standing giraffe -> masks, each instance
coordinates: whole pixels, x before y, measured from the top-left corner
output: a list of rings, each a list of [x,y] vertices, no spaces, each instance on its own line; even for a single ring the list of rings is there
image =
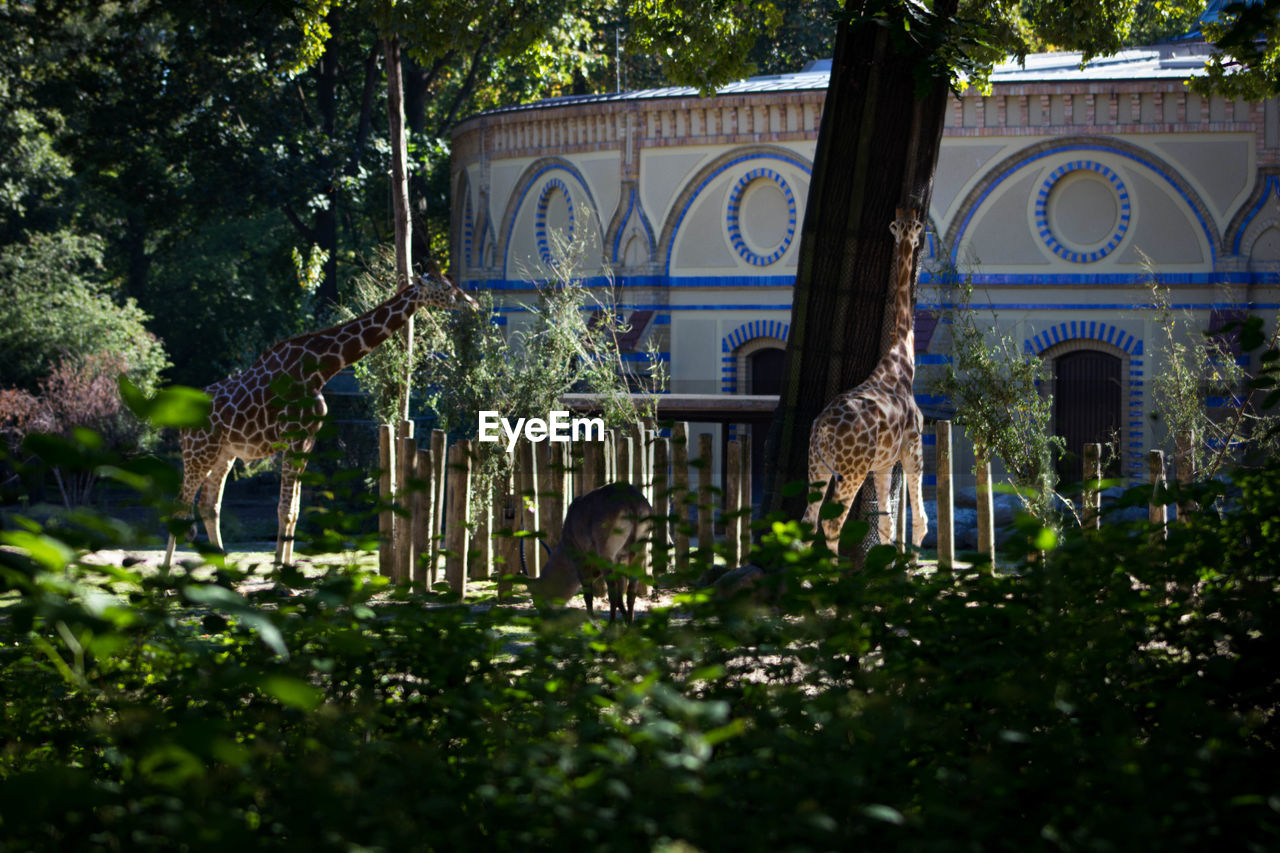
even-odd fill
[[[344,323],[281,341],[262,355],[250,368],[206,387],[213,403],[208,425],[183,431],[180,436],[184,475],[178,502],[186,513],[199,492],[199,509],[210,543],[221,550],[220,509],[226,477],[237,458],[252,460],[267,457],[283,449],[276,564],[288,564],[292,559],[293,536],[299,511],[300,479],[321,420],[328,410],[321,391],[328,380],[347,366],[362,358],[404,325],[418,309],[428,307],[477,309],[477,304],[430,263],[420,280],[404,287],[382,304]],[[170,534],[163,565],[169,566],[175,546],[175,537]]]
[[[925,535],[927,525],[922,494],[922,459],[921,436],[923,418],[913,394],[914,364],[913,301],[911,291],[915,254],[924,227],[913,210],[901,210],[890,227],[895,239],[894,276],[894,335],[891,345],[867,379],[853,389],[837,397],[816,417],[811,430],[809,461],[809,482],[821,482],[824,494],[833,476],[837,482],[833,498],[845,507],[839,517],[821,522],[828,546],[834,554],[839,533],[855,497],[869,472],[873,477],[880,514],[878,528],[880,543],[890,543],[893,524],[888,512],[891,475],[894,464],[901,461],[911,499],[914,543],[918,548]],[[803,520],[816,525],[821,501],[809,504]]]

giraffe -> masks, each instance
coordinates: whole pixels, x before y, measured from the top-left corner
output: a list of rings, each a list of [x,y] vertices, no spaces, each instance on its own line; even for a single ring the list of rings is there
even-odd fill
[[[821,522],[829,549],[835,554],[839,532],[868,473],[872,474],[880,513],[878,528],[880,542],[888,544],[894,524],[887,513],[892,468],[901,461],[913,512],[913,542],[918,548],[925,535],[927,524],[922,493],[922,415],[914,399],[914,308],[911,291],[915,254],[924,227],[913,210],[898,209],[898,218],[889,226],[894,237],[894,335],[889,348],[865,381],[831,401],[815,420],[810,431],[809,481],[822,483],[824,495],[833,476],[836,482],[833,498],[845,507],[839,517]],[[817,526],[821,501],[809,504],[803,519]]]
[[[321,389],[338,371],[362,358],[402,327],[418,309],[426,307],[478,309],[477,303],[429,262],[427,272],[417,281],[403,287],[385,302],[346,322],[281,341],[269,349],[249,368],[205,388],[213,402],[207,425],[182,431],[180,438],[184,475],[178,500],[183,512],[187,514],[199,492],[199,511],[211,545],[221,550],[220,509],[225,481],[236,459],[255,460],[284,449],[279,500],[276,564],[288,564],[292,559],[292,541],[299,510],[300,480],[321,419],[328,410]],[[169,535],[163,566],[169,566],[175,546],[175,536]]]

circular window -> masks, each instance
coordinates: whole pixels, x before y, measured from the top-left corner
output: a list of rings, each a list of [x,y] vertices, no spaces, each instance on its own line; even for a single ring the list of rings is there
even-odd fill
[[[743,175],[731,189],[726,217],[729,238],[734,248],[743,259],[755,266],[768,266],[778,261],[791,245],[796,232],[797,210],[794,194],[782,176],[768,168],[757,168]]]
[[[1127,231],[1131,216],[1131,209],[1127,189],[1116,173],[1106,166],[1092,161],[1074,161],[1058,167],[1047,177],[1039,191],[1035,205],[1036,226],[1041,238],[1057,256],[1074,263],[1091,263],[1103,259],[1117,248]]]
[[[550,266],[556,263],[550,231],[555,231],[559,233],[557,241],[562,240],[566,243],[572,242],[574,230],[574,213],[572,201],[568,188],[559,178],[551,178],[544,186],[538,201],[535,217],[535,227],[538,251],[543,262]]]

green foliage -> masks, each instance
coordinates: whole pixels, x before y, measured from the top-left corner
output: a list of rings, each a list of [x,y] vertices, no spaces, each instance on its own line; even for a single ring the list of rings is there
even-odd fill
[[[409,363],[410,353],[402,331],[394,334],[353,366],[353,372],[363,391],[367,394],[373,417],[381,423],[396,423],[401,417],[401,391],[405,377],[410,371],[416,374],[424,368],[438,339],[435,325],[443,321],[428,312],[419,312],[414,325],[414,340],[412,348],[412,367]],[[335,315],[338,322],[345,322],[377,306],[394,294],[396,278],[394,247],[384,246],[376,250],[369,260],[368,268],[351,282],[349,301],[336,309]]]
[[[1261,362],[1257,377],[1223,343],[1225,338],[1240,334],[1246,352],[1260,345],[1263,332],[1261,318],[1254,317],[1244,327],[1237,323],[1223,329],[1197,329],[1190,317],[1171,308],[1168,290],[1153,282],[1152,293],[1158,324],[1164,334],[1152,353],[1159,366],[1152,376],[1153,417],[1165,431],[1166,445],[1177,446],[1181,436],[1195,435],[1195,439],[1186,449],[1196,470],[1211,478],[1229,461],[1237,464],[1277,455],[1277,416],[1273,405],[1260,406],[1262,396],[1254,392],[1270,390],[1274,379],[1265,372],[1274,366],[1272,361]],[[1253,340],[1245,341],[1244,329],[1252,329]],[[1276,329],[1272,330],[1271,349],[1274,349]],[[1219,401],[1219,406],[1211,407],[1210,400]]]
[[[972,307],[973,287],[966,281],[948,290],[950,306],[940,313],[940,319],[950,331],[950,361],[933,390],[950,398],[956,421],[976,444],[1003,461],[1018,495],[1033,514],[1043,522],[1049,522],[1057,477],[1053,460],[1065,449],[1061,438],[1050,433],[1053,397],[1040,391],[1040,384],[1049,378],[1044,361],[1020,349],[1012,338],[999,332],[993,310],[990,324],[979,325],[977,311]]]
[[[0,385],[14,385],[33,390],[60,359],[80,360],[101,353],[119,357],[133,382],[151,389],[168,363],[163,346],[146,328],[148,317],[131,298],[117,304],[101,276],[102,248],[100,240],[59,232],[50,234],[34,234],[21,243],[0,247]]]
[[[617,337],[629,330],[625,317],[618,311],[609,288],[590,290],[576,273],[584,259],[584,242],[565,244],[552,234],[553,252],[563,261],[541,271],[547,277],[530,281],[537,289],[537,303],[523,306],[527,322],[506,334],[494,321],[492,294],[481,292],[479,312],[460,312],[448,318],[436,318],[431,354],[419,379],[445,430],[464,438],[477,435],[479,410],[495,410],[506,418],[546,418],[551,411],[561,409],[560,396],[570,392],[597,394],[607,428],[627,428],[639,417],[656,415],[656,399],[637,405],[630,396],[631,391],[658,393],[666,380],[660,364],[655,361],[649,373],[638,375],[621,360]],[[474,444],[477,493],[481,494],[511,468],[504,442]]]
[[[1195,512],[1161,538],[1143,525],[1069,534],[1045,557],[1011,575],[916,573],[889,547],[874,548],[865,571],[850,573],[812,550],[795,522],[766,522],[754,559],[789,578],[776,611],[693,592],[617,631],[520,606],[458,606],[436,596],[389,591],[384,580],[341,566],[272,570],[236,566],[219,557],[163,575],[101,552],[138,544],[128,527],[88,513],[67,516],[56,529],[17,519],[0,531],[0,699],[6,710],[0,729],[0,845],[7,849],[245,849],[640,850],[668,849],[1121,850],[1275,849],[1280,798],[1275,708],[1280,699],[1280,583],[1273,556],[1280,543],[1280,468],[1273,466],[1169,498],[1226,499],[1226,513]],[[117,461],[118,478],[152,500],[177,484],[146,460]],[[100,452],[65,441],[44,446],[49,463],[106,464]],[[1028,542],[1048,546],[1038,525],[1027,522]],[[1137,489],[1125,499],[1144,504],[1151,490]]]
[[[1216,49],[1207,66],[1207,75],[1193,80],[1193,86],[1202,93],[1216,92],[1226,96],[1256,100],[1264,100],[1280,92],[1280,3],[1275,0],[1262,0],[1262,2],[1229,4],[1221,11],[1217,20],[1204,26],[1205,35],[1215,43]]]

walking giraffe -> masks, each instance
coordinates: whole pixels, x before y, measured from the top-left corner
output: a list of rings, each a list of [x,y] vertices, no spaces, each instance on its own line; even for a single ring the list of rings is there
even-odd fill
[[[911,293],[915,255],[924,228],[914,210],[901,210],[890,227],[895,239],[893,320],[895,330],[890,347],[865,381],[831,401],[812,424],[809,455],[809,481],[821,483],[824,495],[833,476],[836,482],[833,498],[845,507],[839,517],[821,522],[828,546],[834,554],[839,534],[855,497],[869,473],[873,476],[880,515],[878,529],[881,544],[890,542],[893,525],[888,513],[891,474],[894,464],[901,461],[913,512],[913,543],[920,546],[927,528],[922,492],[922,415],[914,399],[914,306]],[[809,505],[803,519],[817,526],[821,501]]]
[[[300,479],[321,420],[328,410],[322,392],[323,386],[342,369],[363,357],[401,328],[418,309],[426,307],[477,309],[477,304],[429,262],[427,273],[376,307],[344,323],[281,341],[268,350],[250,368],[206,387],[213,403],[208,425],[183,431],[180,436],[184,476],[178,502],[186,513],[199,492],[199,509],[210,543],[221,550],[220,511],[225,480],[236,459],[255,460],[284,449],[278,510],[277,565],[291,562],[293,537],[299,511]],[[163,565],[169,566],[175,546],[175,537],[170,534]]]

